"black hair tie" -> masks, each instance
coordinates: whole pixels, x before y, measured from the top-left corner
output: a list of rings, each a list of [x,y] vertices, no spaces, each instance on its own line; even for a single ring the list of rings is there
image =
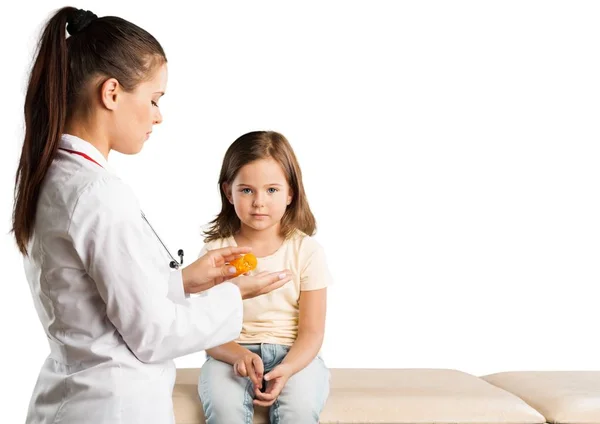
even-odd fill
[[[91,22],[98,18],[98,16],[88,10],[78,9],[69,16],[67,20],[67,28],[66,28],[70,35],[73,35],[78,33],[85,29]]]

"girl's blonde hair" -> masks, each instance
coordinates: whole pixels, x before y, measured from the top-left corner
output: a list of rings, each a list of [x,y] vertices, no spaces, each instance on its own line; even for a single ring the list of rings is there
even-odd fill
[[[293,194],[291,202],[281,220],[281,233],[286,239],[297,229],[308,235],[313,235],[316,231],[316,222],[308,203],[303,185],[301,170],[293,150],[289,142],[282,134],[271,131],[255,131],[243,135],[233,142],[225,154],[219,178],[219,188],[221,196],[222,206],[221,211],[211,223],[209,229],[204,232],[206,242],[235,235],[241,227],[241,222],[235,211],[234,207],[229,201],[224,190],[224,184],[231,185],[241,168],[245,165],[260,159],[272,158],[280,164],[286,176],[287,181]]]

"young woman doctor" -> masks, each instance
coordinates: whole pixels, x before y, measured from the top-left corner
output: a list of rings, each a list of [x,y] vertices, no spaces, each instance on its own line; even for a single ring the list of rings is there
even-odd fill
[[[290,272],[284,271],[261,277],[242,277],[234,283],[224,282],[232,272],[226,263],[250,249],[244,248],[217,249],[181,270],[170,258],[142,214],[134,193],[110,169],[106,160],[111,149],[128,155],[139,152],[155,125],[163,121],[157,104],[165,91],[167,76],[166,55],[156,39],[138,26],[117,17],[98,17],[90,12],[68,7],[59,10],[45,26],[31,74],[25,101],[25,137],[16,178],[13,230],[18,247],[24,256],[26,274],[39,318],[46,332],[51,352],[43,365],[29,407],[27,423],[159,424],[174,423],[171,396],[175,373],[173,358],[230,342],[240,334],[242,318],[242,300],[269,292],[290,281]],[[209,289],[204,296],[185,296]]]

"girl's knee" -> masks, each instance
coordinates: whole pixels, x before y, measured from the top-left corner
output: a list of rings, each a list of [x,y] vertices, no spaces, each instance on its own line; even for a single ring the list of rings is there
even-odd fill
[[[273,418],[280,417],[282,423],[317,423],[321,412],[326,402],[329,395],[329,371],[320,358],[316,358],[311,364],[288,380],[276,404],[273,408]]]
[[[242,403],[226,397],[221,397],[207,400],[206,405],[203,400],[203,408],[207,424],[234,423],[252,423],[253,417],[253,409],[250,409]]]
[[[295,399],[291,399],[284,402],[279,401],[272,407],[271,416],[272,423],[285,424],[291,423],[298,424],[315,424],[319,422],[319,418],[322,408],[321,402],[307,402],[306,399],[297,398]]]
[[[247,393],[249,380],[234,375],[232,366],[210,358],[202,367],[198,387],[198,392],[206,418],[207,424],[232,422],[243,423],[252,423],[253,410],[251,396]]]
[[[253,421],[253,406],[251,394],[247,393],[246,386],[233,385],[222,382],[215,381],[213,382],[206,382],[199,387],[200,398],[205,416],[207,424],[236,423],[251,424]]]

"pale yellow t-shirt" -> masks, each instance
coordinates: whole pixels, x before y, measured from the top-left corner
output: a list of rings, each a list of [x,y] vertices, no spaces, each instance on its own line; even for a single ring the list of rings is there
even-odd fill
[[[240,336],[236,341],[240,343],[266,343],[281,344],[290,346],[295,342],[298,331],[299,303],[300,292],[321,289],[331,285],[332,278],[326,262],[325,252],[315,239],[297,230],[293,235],[288,238],[275,253],[266,257],[259,257],[257,267],[252,273],[254,274],[265,271],[274,272],[290,269],[293,275],[292,280],[281,287],[267,294],[243,301],[244,312],[242,330]],[[234,237],[207,242],[201,251],[200,256],[204,255],[207,251],[223,247],[237,246]]]

